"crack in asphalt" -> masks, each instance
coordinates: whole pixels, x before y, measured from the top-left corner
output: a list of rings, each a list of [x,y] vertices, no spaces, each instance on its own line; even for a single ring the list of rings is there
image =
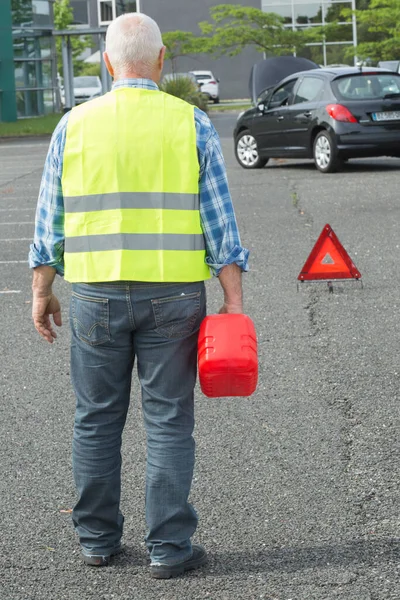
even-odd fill
[[[38,172],[40,172],[43,170],[43,166],[32,170],[20,176],[14,178],[0,185],[0,190],[3,194],[2,188],[3,188],[12,184],[18,181],[22,180],[26,177],[29,177]]]

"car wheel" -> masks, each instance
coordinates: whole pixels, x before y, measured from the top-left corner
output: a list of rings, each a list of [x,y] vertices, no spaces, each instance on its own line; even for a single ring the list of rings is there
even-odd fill
[[[214,104],[219,104],[220,102],[220,101],[219,97],[217,97],[213,99]]]
[[[261,168],[265,166],[268,161],[268,158],[260,158],[258,151],[256,139],[251,134],[248,130],[244,130],[237,136],[235,144],[235,154],[239,163],[243,168],[250,169]]]
[[[318,133],[314,141],[313,151],[314,161],[317,169],[323,173],[331,173],[337,171],[342,166],[343,162],[338,153],[334,139],[328,131],[324,130]]]

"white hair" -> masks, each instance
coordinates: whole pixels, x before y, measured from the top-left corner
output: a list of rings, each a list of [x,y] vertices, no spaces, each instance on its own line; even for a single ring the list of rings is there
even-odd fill
[[[109,25],[106,35],[106,51],[112,66],[116,72],[120,74],[126,72],[135,71],[137,75],[144,77],[150,76],[157,62],[163,43],[160,30],[156,22],[148,16],[142,13],[128,13],[118,17]]]

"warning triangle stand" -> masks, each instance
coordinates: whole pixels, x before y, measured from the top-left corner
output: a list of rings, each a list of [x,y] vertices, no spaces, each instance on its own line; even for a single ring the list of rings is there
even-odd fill
[[[357,268],[335,234],[331,226],[328,223],[323,229],[303,267],[298,277],[300,281],[324,280],[341,279],[361,279],[361,275]]]

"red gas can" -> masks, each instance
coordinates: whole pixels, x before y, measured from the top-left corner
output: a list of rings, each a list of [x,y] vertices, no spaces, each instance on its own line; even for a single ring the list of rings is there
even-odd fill
[[[198,343],[198,355],[199,377],[201,388],[204,394],[209,397],[238,396],[249,396],[256,390],[258,374],[257,342],[255,328],[252,320],[245,314],[216,314],[207,316],[203,321],[200,328]]]

